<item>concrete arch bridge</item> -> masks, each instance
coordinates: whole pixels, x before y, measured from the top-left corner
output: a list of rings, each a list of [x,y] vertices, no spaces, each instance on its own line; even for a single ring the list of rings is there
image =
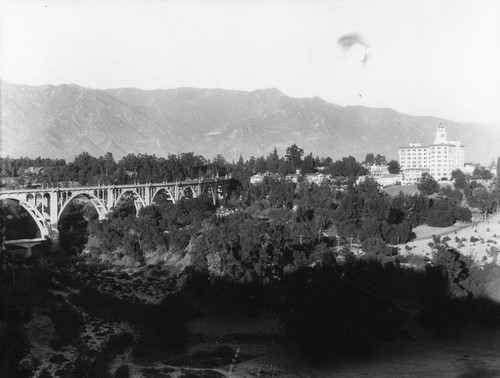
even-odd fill
[[[133,198],[137,210],[157,202],[160,195],[169,202],[175,203],[184,198],[195,198],[205,195],[210,196],[214,204],[219,200],[225,198],[227,184],[230,178],[223,178],[194,180],[158,183],[119,185],[104,185],[84,187],[61,187],[53,188],[4,190],[0,191],[0,200],[12,200],[18,202],[30,215],[35,221],[40,232],[40,238],[35,239],[40,241],[57,238],[58,223],[66,207],[73,201],[79,198],[87,198],[95,208],[100,219],[104,219],[109,211],[124,199]],[[21,245],[25,246],[27,241],[23,240],[18,242],[14,241],[6,241],[5,244]]]

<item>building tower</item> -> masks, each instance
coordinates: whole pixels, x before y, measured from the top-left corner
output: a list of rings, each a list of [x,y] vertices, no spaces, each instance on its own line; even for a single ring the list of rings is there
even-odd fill
[[[437,129],[434,143],[435,145],[442,144],[446,144],[447,142],[446,128],[441,124],[440,124]]]

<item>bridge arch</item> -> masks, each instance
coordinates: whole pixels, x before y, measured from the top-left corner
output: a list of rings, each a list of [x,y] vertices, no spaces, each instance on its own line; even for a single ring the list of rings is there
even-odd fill
[[[41,213],[37,209],[35,205],[30,203],[29,202],[19,198],[7,196],[2,196],[0,200],[2,201],[6,200],[10,200],[16,202],[18,202],[20,206],[24,208],[34,220],[40,232],[41,238],[50,238],[50,231],[45,219]]]
[[[202,192],[202,196],[204,196],[205,195],[210,197],[211,198],[214,205],[217,203],[217,196],[216,189],[214,189],[214,187],[210,185],[207,185],[203,187]]]
[[[181,189],[183,194],[185,198],[197,198],[198,196],[196,189],[196,187],[190,186],[186,186]]]
[[[155,202],[155,198],[163,192],[167,198],[167,202],[169,200],[173,203],[175,204],[176,202],[175,196],[172,193],[168,188],[158,188],[153,194],[152,199],[152,203],[156,203],[158,202]]]
[[[141,208],[142,206],[142,208],[147,206],[147,204],[145,201],[138,192],[137,190],[133,189],[127,189],[123,191],[122,191],[116,199],[114,206],[117,206],[121,200],[125,197],[126,194],[132,194],[132,197],[134,200],[135,205],[137,214]]]
[[[87,197],[92,204],[96,210],[98,214],[100,220],[105,219],[108,212],[103,202],[92,193],[90,192],[79,192],[71,194],[67,197],[60,210],[58,214],[57,219],[59,220],[61,216],[66,208],[75,198],[82,197]]]

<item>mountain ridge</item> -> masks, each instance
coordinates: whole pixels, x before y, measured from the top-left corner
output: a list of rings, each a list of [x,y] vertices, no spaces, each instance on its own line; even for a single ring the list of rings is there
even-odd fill
[[[31,86],[14,84],[1,80],[1,126],[0,143],[2,155],[19,156],[41,156],[71,158],[84,150],[94,155],[104,155],[108,147],[118,158],[127,153],[147,153],[165,156],[169,153],[194,152],[210,159],[220,153],[227,159],[237,159],[241,153],[246,158],[269,154],[275,145],[282,154],[288,145],[295,144],[314,155],[329,156],[335,159],[350,155],[362,160],[368,152],[381,153],[390,158],[397,158],[397,149],[412,142],[431,143],[437,126],[442,123],[447,127],[450,140],[461,140],[466,146],[466,160],[488,163],[500,153],[497,146],[500,141],[500,132],[479,123],[461,123],[430,116],[411,116],[390,108],[373,108],[357,105],[343,107],[318,98],[290,98],[275,87],[248,91],[188,87],[147,90],[128,88],[95,89],[71,84]]]

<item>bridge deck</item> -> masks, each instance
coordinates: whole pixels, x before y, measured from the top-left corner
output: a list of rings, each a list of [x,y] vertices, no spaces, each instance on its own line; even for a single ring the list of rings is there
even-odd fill
[[[224,182],[230,179],[230,175],[229,177],[225,177],[210,179],[207,178],[188,180],[157,183],[134,184],[112,185],[83,186],[74,187],[58,186],[43,188],[29,189],[23,188],[7,190],[0,189],[0,194],[6,194],[23,192],[24,193],[36,193],[61,190],[70,191],[89,191],[93,190],[130,188],[130,187],[137,188],[163,187],[168,186],[180,186],[198,184],[219,183]]]
[[[46,240],[45,238],[36,238],[34,239],[22,239],[10,240],[6,240],[5,239],[4,244],[9,245],[14,245],[28,243],[38,243],[42,242]]]

